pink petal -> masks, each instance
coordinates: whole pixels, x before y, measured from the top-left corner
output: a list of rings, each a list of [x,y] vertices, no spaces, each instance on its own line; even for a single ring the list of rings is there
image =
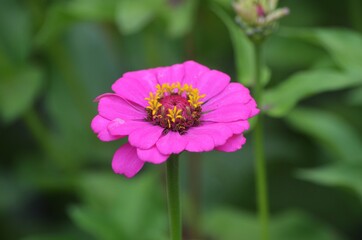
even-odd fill
[[[150,162],[155,164],[159,164],[164,162],[168,159],[169,155],[165,155],[160,152],[156,146],[154,146],[149,149],[144,150],[137,148],[137,153],[139,158],[143,161]]]
[[[183,136],[182,136],[177,132],[173,132],[171,131],[166,134],[160,137],[156,144],[157,147],[162,154],[170,155],[171,154],[177,154],[183,151],[183,149],[184,151],[187,144],[187,139]]]
[[[185,72],[184,65],[182,64],[176,64],[169,67],[162,67],[155,69],[157,79],[159,84],[169,83],[173,83],[180,82],[182,85]]]
[[[150,92],[155,92],[157,83],[156,76],[153,69],[149,69],[147,70],[143,70],[131,72],[126,73],[112,85],[112,90],[122,97],[136,103],[141,106],[146,107],[149,103],[144,99],[148,97]]]
[[[137,174],[140,171],[144,164],[144,161],[140,160],[137,154],[136,148],[131,146],[128,142],[118,149],[115,153],[112,161],[112,165],[113,171],[117,174],[122,174],[126,176],[127,178],[131,178]]]
[[[249,116],[250,118],[258,114],[259,114],[260,110],[257,108],[257,104],[255,100],[253,99],[251,99],[247,104],[247,108],[248,106],[251,110],[250,116]]]
[[[164,129],[159,126],[154,126],[149,124],[143,128],[139,128],[135,130],[129,134],[129,142],[132,146],[143,149],[148,149],[155,145],[157,141],[161,136]]]
[[[250,101],[251,98],[249,90],[239,83],[230,83],[221,93],[217,95],[210,99],[202,105],[202,108],[205,112],[213,110],[221,107],[227,105],[240,103],[241,104],[245,104]]]
[[[205,98],[203,98],[203,101],[206,101],[224,90],[227,85],[228,85],[230,81],[230,77],[226,74],[216,70],[213,70],[203,73],[197,82],[195,87],[199,90],[200,94],[206,94]]]
[[[257,108],[255,100],[251,96],[249,90],[240,84],[238,83],[230,83],[221,93],[207,101],[202,107],[204,113],[202,117],[202,121],[227,122],[242,120],[246,120],[250,118],[259,113],[259,111]]]
[[[146,116],[146,112],[143,108],[138,105],[133,104],[120,97],[114,94],[104,94],[97,98],[99,101],[98,110],[100,115],[105,118],[111,120],[117,118],[133,120],[143,120]]]
[[[227,124],[223,123],[208,123],[203,125],[195,127],[190,128],[186,134],[184,135],[186,136],[189,134],[202,136],[203,135],[207,135],[213,139],[214,146],[218,146],[224,144],[228,138],[230,138],[233,134],[230,128],[227,127]]]
[[[93,131],[97,134],[98,138],[102,141],[112,141],[120,138],[124,136],[114,136],[108,131],[107,126],[108,126],[110,122],[109,120],[104,118],[99,115],[95,116],[97,117],[94,117],[91,123],[91,127]]]
[[[246,120],[252,116],[252,109],[243,104],[231,104],[219,108],[214,110],[213,111],[204,113],[201,118],[202,121],[223,122],[230,122],[242,120]]]
[[[210,136],[206,134],[201,134],[201,135],[193,133],[192,132],[188,132],[184,135],[183,136],[187,141],[186,150],[192,152],[202,152],[209,151],[213,150],[215,146],[214,141],[211,136]]]
[[[226,152],[233,152],[238,150],[241,149],[243,144],[245,144],[246,140],[242,134],[238,134],[240,135],[234,135],[227,140],[225,144],[220,146],[216,147],[216,150]]]
[[[184,63],[185,71],[184,83],[190,84],[195,87],[201,76],[203,74],[210,71],[210,69],[196,62],[192,61],[188,61]]]
[[[230,122],[226,123],[228,128],[230,128],[233,134],[240,134],[249,129],[250,125],[247,120],[241,120],[243,121]]]
[[[149,122],[141,121],[124,120],[119,118],[116,118],[109,123],[108,127],[108,131],[113,135],[129,135],[129,134],[137,129],[146,127],[151,125]]]

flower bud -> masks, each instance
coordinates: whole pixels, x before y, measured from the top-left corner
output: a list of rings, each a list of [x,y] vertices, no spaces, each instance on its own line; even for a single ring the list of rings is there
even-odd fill
[[[235,0],[233,3],[233,7],[237,15],[237,21],[243,29],[244,29],[248,36],[255,37],[257,34],[257,38],[262,38],[272,32],[278,20],[283,17],[289,13],[289,8],[277,8],[278,0]]]

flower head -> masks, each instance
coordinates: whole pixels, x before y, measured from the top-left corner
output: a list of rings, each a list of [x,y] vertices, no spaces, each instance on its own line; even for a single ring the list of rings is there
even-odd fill
[[[249,36],[260,35],[266,35],[270,33],[275,25],[276,21],[290,13],[288,8],[277,8],[278,0],[235,0],[233,3],[233,7],[237,15],[237,21],[246,32]]]
[[[214,70],[192,61],[165,67],[129,72],[125,74],[113,84],[112,89],[115,93],[108,93],[101,95],[95,99],[99,102],[98,109],[98,115],[93,119],[91,127],[101,141],[111,141],[128,136],[128,142],[117,150],[112,161],[113,171],[119,174],[123,174],[127,177],[133,177],[143,166],[145,162],[159,164],[167,160],[171,154],[178,154],[183,151],[198,152],[216,150],[230,152],[240,149],[245,142],[243,132],[249,128],[248,119],[259,113],[254,100],[250,95],[248,89],[238,83],[230,83],[230,77],[224,73]]]

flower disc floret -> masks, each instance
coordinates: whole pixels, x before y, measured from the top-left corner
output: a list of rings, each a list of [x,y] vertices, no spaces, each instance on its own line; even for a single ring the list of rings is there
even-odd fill
[[[149,97],[144,99],[149,102],[146,108],[147,116],[146,120],[155,125],[158,125],[164,128],[164,134],[166,134],[170,131],[177,132],[181,134],[185,134],[189,128],[200,124],[200,120],[202,108],[201,107],[202,103],[201,99],[205,97],[205,94],[200,95],[198,88],[193,88],[192,85],[186,84],[181,85],[179,82],[170,84],[165,82],[163,85],[157,84],[155,93],[150,92]]]

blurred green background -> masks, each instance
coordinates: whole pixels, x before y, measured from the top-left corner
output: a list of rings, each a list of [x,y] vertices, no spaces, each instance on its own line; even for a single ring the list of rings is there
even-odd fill
[[[168,65],[193,59],[205,65],[228,73],[234,79],[252,88],[253,58],[250,44],[233,22],[234,16],[229,0],[0,0],[0,239],[94,239],[155,240],[168,239],[167,208],[165,199],[164,166],[148,164],[134,179],[127,180],[112,173],[111,164],[113,153],[125,140],[108,143],[100,142],[90,128],[90,122],[96,111],[95,97],[110,90],[110,85],[126,71]],[[292,13],[282,21],[278,32],[269,39],[265,46],[265,75],[266,89],[263,108],[267,115],[265,125],[272,240],[362,240],[362,2],[358,0],[306,0],[302,1],[284,0],[279,5],[289,7]],[[182,165],[184,232],[185,239],[250,240],[258,239],[259,227],[257,218],[251,134],[247,133],[247,142],[242,150],[231,154],[216,152],[197,154],[182,153],[181,158]]]

